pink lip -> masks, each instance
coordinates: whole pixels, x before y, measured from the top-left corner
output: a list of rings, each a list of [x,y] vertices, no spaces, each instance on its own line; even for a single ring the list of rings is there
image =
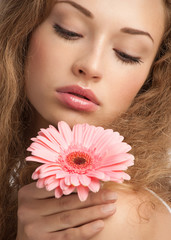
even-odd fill
[[[58,89],[57,90],[57,98],[64,104],[70,108],[82,111],[93,112],[91,111],[96,111],[99,105],[100,104],[95,95],[90,89],[84,89],[78,86],[74,85],[72,86],[63,87]],[[76,95],[81,95],[79,96]]]

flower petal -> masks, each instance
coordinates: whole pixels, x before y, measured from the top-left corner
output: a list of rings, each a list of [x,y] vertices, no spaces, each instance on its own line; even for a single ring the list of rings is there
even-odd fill
[[[57,130],[57,129],[52,126],[50,126],[49,129],[49,131],[54,138],[57,143],[59,144],[61,149],[66,150],[68,147],[68,145],[63,137]]]
[[[74,186],[79,186],[80,184],[79,178],[77,174],[73,174],[70,176],[71,182],[71,184]]]
[[[106,173],[106,171],[118,171],[127,170],[128,168],[127,164],[126,163],[128,162],[124,162],[120,164],[116,164],[111,166],[106,166],[98,169],[98,170],[103,172]]]
[[[73,128],[73,137],[74,145],[78,145],[82,144],[83,136],[83,125],[81,124],[76,124]]]
[[[130,177],[127,173],[123,172],[110,172],[106,173],[109,177],[110,175],[111,181],[121,180],[123,183],[124,178],[126,180],[130,180]]]
[[[50,164],[45,164],[40,167],[39,170],[40,173],[44,173],[52,171],[54,171],[58,172],[60,169],[61,171],[61,169],[58,164],[52,164],[54,163]]]
[[[56,153],[56,152],[58,153],[60,152],[60,148],[58,143],[54,142],[56,143],[50,142],[51,141],[43,136],[37,136],[37,137],[28,149],[28,151],[30,147],[31,148],[30,151],[37,149],[49,149],[47,150],[52,151]]]
[[[71,145],[72,137],[72,132],[69,126],[66,122],[62,121],[58,123],[58,129],[61,135],[69,147],[70,143]]]
[[[95,144],[96,146],[96,142],[97,140],[101,135],[104,130],[102,127],[98,127],[96,128],[93,126],[89,126],[87,123],[84,130],[84,133],[83,146],[87,147],[85,148],[89,148],[93,145],[91,144]]]
[[[68,176],[65,176],[65,184],[69,186],[71,185],[70,175],[66,175]]]
[[[113,139],[114,138],[113,135],[114,134],[113,131],[109,131],[111,132],[106,132],[106,134],[104,136],[99,139],[98,143],[96,143],[97,145],[96,155],[98,152],[99,154],[110,149],[111,147],[112,149],[114,144]]]
[[[80,176],[79,174],[79,179],[81,184],[84,186],[89,186],[89,185],[91,182],[91,178],[85,175],[81,174]]]
[[[32,161],[40,163],[49,163],[49,161],[35,156],[28,156],[27,158],[26,156],[26,161]]]
[[[109,166],[122,163],[123,162],[127,162],[127,166],[132,166],[134,162],[134,156],[132,154],[126,153],[122,153],[117,155],[113,155],[107,156],[104,160],[103,158],[100,164],[100,166],[97,166],[97,170],[98,169],[102,167]]]
[[[33,151],[32,152],[32,156],[35,156],[42,159],[42,160],[46,160],[48,162],[57,162],[58,158],[59,155],[56,153],[54,153],[44,149],[40,150],[42,149],[37,149]],[[25,159],[28,161],[28,158]]]
[[[78,196],[80,200],[81,201],[85,201],[87,199],[89,191],[88,187],[85,187],[80,185],[80,186],[77,187]]]
[[[63,189],[63,191],[67,189],[68,187],[65,183],[64,179],[61,179],[60,182],[60,187],[62,191]]]
[[[35,171],[34,173],[33,171],[32,178],[33,180],[37,180],[39,178],[39,174]]]
[[[109,177],[106,173],[105,176],[103,179],[104,183],[105,182],[112,180],[110,178],[110,175]]]
[[[45,178],[51,176],[55,175],[54,176],[56,175],[56,170],[47,172],[42,172],[39,174],[39,178]]]
[[[101,134],[101,136],[97,139],[96,140],[96,152],[95,150],[96,154],[104,153],[103,152],[108,150],[108,148],[112,145],[113,147],[113,141],[112,143],[113,137],[113,130],[109,129],[108,130],[104,130],[103,134]]]
[[[45,178],[45,185],[47,185],[51,184],[55,181],[56,181],[55,175]]]
[[[63,191],[59,188],[61,187],[59,187],[55,189],[55,196],[56,198],[60,198],[63,194]]]
[[[131,150],[131,146],[124,142],[120,142],[122,143],[113,144],[115,145],[111,146],[109,153],[110,151],[110,155],[117,155],[123,153],[129,152]]]
[[[59,179],[64,178],[69,174],[67,172],[60,170],[62,171],[56,171],[56,179]]]
[[[103,180],[103,179],[105,176],[106,175],[102,172],[96,171],[92,171],[85,174],[89,177],[97,178],[101,180]]]
[[[58,187],[59,187],[60,183],[60,181],[56,179],[57,180],[55,180],[51,183],[46,185],[46,189],[47,191],[51,191]]]
[[[100,189],[100,183],[98,179],[91,179],[91,182],[89,186],[87,187],[93,192],[98,192]]]
[[[36,182],[36,187],[41,189],[42,188],[46,187],[45,186],[44,181],[46,180],[44,179],[38,179],[37,184]]]
[[[63,192],[64,195],[68,195],[72,193],[75,189],[75,187],[71,185],[72,186],[70,186],[65,190]]]
[[[47,138],[47,139],[53,143],[56,143],[54,144],[58,143],[54,137],[56,132],[58,132],[57,129],[51,126],[48,126],[50,127],[46,129],[42,128],[41,127],[41,131],[38,132],[39,136],[43,136]]]

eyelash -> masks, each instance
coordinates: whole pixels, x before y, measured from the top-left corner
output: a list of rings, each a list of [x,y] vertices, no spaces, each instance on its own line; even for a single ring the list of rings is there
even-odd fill
[[[76,33],[63,28],[57,24],[54,24],[53,29],[54,27],[55,31],[58,35],[66,40],[78,40],[76,39],[81,38],[84,37],[80,34],[78,34]],[[135,57],[127,54],[123,52],[116,49],[113,49],[115,52],[119,60],[120,60],[124,63],[129,64],[139,64],[143,63],[143,62],[140,57]]]

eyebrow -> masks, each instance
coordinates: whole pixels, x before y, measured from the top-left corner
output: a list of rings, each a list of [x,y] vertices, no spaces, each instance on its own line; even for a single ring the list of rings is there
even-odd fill
[[[57,3],[67,3],[71,5],[72,6],[77,9],[87,17],[92,18],[94,18],[94,16],[90,11],[78,4],[72,1],[54,1]]]
[[[154,40],[150,34],[150,33],[140,30],[132,28],[124,27],[126,28],[122,28],[121,31],[121,32],[134,35],[143,35],[149,37],[152,41],[154,44]]]
[[[87,9],[76,3],[72,1],[56,0],[55,3],[65,3],[69,4],[80,11],[82,13],[87,17],[92,18],[93,20],[94,16],[88,9]],[[152,41],[154,44],[154,40],[150,34],[150,33],[140,30],[132,28],[131,28],[126,27],[121,29],[121,32],[134,35],[143,35],[149,37]]]

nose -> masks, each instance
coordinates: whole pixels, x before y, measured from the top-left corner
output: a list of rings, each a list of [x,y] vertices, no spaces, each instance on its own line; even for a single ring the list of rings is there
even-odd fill
[[[99,81],[103,76],[102,70],[103,70],[102,66],[101,65],[101,57],[102,57],[100,53],[96,51],[92,52],[91,50],[91,52],[84,55],[80,57],[76,60],[72,66],[72,73],[80,79],[87,80]]]

